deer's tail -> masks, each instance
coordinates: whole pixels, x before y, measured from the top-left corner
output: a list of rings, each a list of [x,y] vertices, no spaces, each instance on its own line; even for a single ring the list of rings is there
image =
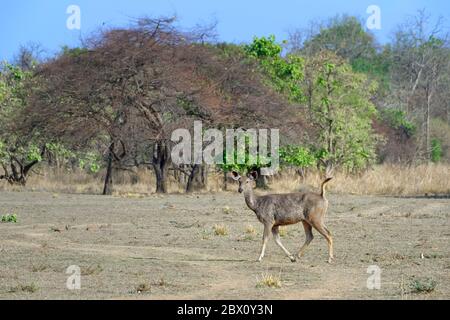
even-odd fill
[[[321,194],[320,192],[321,197],[323,197],[324,199],[325,195],[325,187],[326,183],[327,183],[334,178],[331,177],[326,178],[322,183],[321,186]]]

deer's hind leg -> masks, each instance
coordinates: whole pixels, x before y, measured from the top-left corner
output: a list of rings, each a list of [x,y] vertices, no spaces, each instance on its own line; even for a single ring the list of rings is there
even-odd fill
[[[329,256],[328,263],[332,263],[334,259],[333,244],[333,240],[330,232],[325,226],[322,221],[318,221],[320,222],[313,222],[312,225],[326,240],[328,245]]]
[[[312,227],[308,222],[304,221],[302,221],[303,226],[305,231],[306,238],[304,243],[300,249],[297,255],[300,258],[304,253],[306,249],[314,238],[312,231]]]

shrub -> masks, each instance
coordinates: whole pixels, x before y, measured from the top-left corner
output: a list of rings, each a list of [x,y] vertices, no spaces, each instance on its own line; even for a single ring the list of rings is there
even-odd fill
[[[1,222],[8,223],[17,223],[17,215],[15,214],[5,214],[7,215],[2,215],[1,218]]]
[[[307,148],[300,146],[288,145],[279,149],[281,162],[282,161],[287,164],[302,168],[306,168],[311,167],[316,165],[316,158],[314,154]]]
[[[437,283],[435,280],[428,278],[424,279],[414,279],[410,282],[409,286],[411,294],[412,293],[429,293],[433,291],[436,287]]]
[[[441,141],[435,138],[431,140],[431,161],[434,162],[439,162],[441,159],[443,154],[442,145]]]
[[[410,137],[414,135],[416,130],[416,126],[406,118],[406,113],[403,111],[398,109],[390,108],[392,109],[387,109],[383,110],[382,114],[382,118],[389,123],[390,126],[396,129],[401,129]]]
[[[261,279],[260,278],[257,284],[257,287],[262,287],[277,288],[281,288],[281,280],[280,276],[274,275],[268,273],[262,274]]]
[[[228,234],[228,228],[226,226],[222,225],[217,225],[217,224],[213,226],[213,228],[215,235],[222,236],[224,236]]]

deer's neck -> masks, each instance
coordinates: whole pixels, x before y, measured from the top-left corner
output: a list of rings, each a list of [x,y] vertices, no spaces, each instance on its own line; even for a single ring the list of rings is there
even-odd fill
[[[244,193],[245,200],[247,205],[251,210],[255,211],[256,205],[256,198],[253,192],[253,189],[248,189],[250,190],[246,190]]]

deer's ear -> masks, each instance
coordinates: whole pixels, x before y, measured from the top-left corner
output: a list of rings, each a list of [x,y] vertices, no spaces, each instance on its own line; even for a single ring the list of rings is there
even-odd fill
[[[251,171],[248,176],[250,178],[253,180],[257,180],[258,176],[258,175],[257,171]]]
[[[236,179],[236,181],[240,179],[241,176],[240,176],[238,172],[234,171],[231,172],[231,176],[235,181]]]

